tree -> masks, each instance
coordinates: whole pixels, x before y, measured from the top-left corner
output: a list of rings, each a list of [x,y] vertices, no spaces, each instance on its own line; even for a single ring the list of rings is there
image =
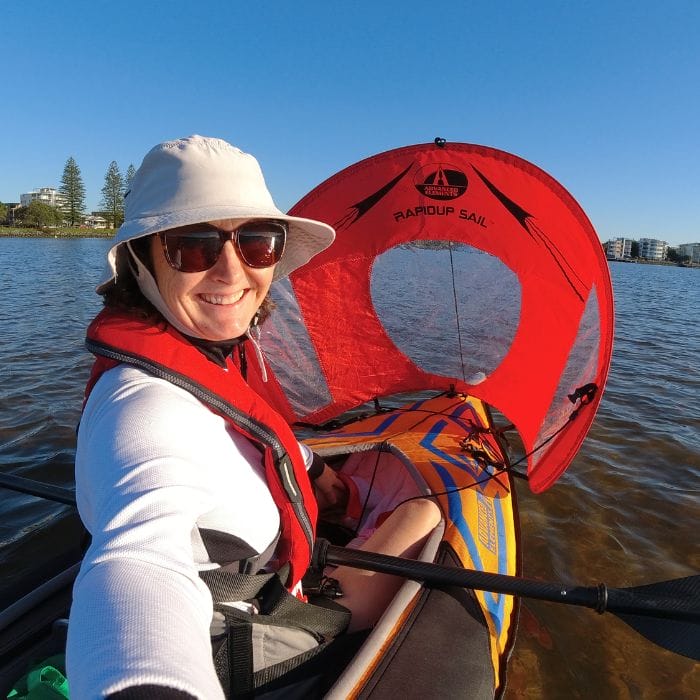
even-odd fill
[[[20,207],[16,214],[16,218],[28,226],[39,228],[44,228],[50,226],[56,226],[62,223],[63,215],[58,209],[38,200],[34,200],[27,207]]]
[[[133,164],[130,164],[127,169],[125,177],[125,190],[127,193],[131,186],[131,183],[136,172],[136,170]]]
[[[105,176],[105,181],[101,191],[102,195],[101,205],[105,215],[113,229],[121,225],[123,218],[124,205],[123,201],[124,195],[124,181],[116,162],[112,160]]]
[[[630,254],[631,258],[638,258],[639,256],[639,242],[637,241],[632,241],[631,246],[631,250]]]
[[[67,218],[69,225],[72,226],[81,223],[85,208],[85,189],[80,170],[72,156],[68,158],[65,165],[59,190],[64,197],[64,203],[61,207]]]
[[[669,247],[667,251],[667,260],[678,263],[687,263],[691,262],[691,257],[686,255],[681,255],[679,248]]]
[[[7,205],[6,205],[1,202],[0,203],[0,223],[4,223],[6,221],[8,214],[8,210],[9,212]]]

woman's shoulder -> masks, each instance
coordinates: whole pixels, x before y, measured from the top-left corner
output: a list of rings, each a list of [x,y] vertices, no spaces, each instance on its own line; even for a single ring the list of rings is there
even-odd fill
[[[235,447],[226,431],[223,419],[210,411],[184,390],[133,367],[119,366],[105,372],[93,388],[80,421],[76,454],[76,478],[79,483],[97,486],[99,493],[106,488],[136,492],[166,486],[206,491],[206,507],[210,508],[215,499],[215,488],[224,464],[230,464],[236,456]]]
[[[118,441],[140,442],[146,445],[166,444],[172,448],[177,448],[189,453],[192,449],[192,441],[195,435],[202,451],[201,444],[224,441],[223,419],[210,411],[189,392],[171,383],[132,366],[120,365],[105,372],[95,385],[84,408],[80,423],[78,442],[108,439],[110,443]]]
[[[104,372],[93,388],[85,408],[105,402],[142,402],[155,401],[159,403],[164,399],[196,405],[199,403],[195,397],[185,390],[166,380],[154,376],[145,371],[131,365],[121,364]]]
[[[163,422],[172,428],[179,424],[186,424],[194,420],[207,418],[212,414],[190,393],[166,380],[161,379],[135,367],[127,365],[120,365],[104,372],[93,388],[84,408],[81,423],[93,424],[106,421],[131,422],[145,419],[154,427]]]

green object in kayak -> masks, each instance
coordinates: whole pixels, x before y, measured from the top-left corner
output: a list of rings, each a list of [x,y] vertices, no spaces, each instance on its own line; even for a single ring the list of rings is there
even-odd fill
[[[14,687],[7,696],[7,700],[57,700],[69,698],[68,682],[65,673],[65,657],[63,653],[46,659],[38,664],[16,683]]]

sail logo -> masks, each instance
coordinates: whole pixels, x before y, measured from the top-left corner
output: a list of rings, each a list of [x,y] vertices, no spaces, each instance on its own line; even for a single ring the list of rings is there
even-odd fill
[[[420,193],[432,199],[439,200],[452,200],[462,195],[466,191],[468,183],[465,173],[451,165],[445,164],[430,164],[419,169],[414,177],[414,185]]]

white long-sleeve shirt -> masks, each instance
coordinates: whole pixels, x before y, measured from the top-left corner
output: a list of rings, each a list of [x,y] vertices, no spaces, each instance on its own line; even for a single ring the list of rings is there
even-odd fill
[[[76,580],[68,634],[67,665],[72,697],[84,699],[103,697],[129,687],[153,684],[176,689],[207,700],[223,697],[212,662],[209,630],[212,617],[212,597],[197,572],[225,563],[231,551],[261,553],[276,539],[280,525],[279,514],[266,484],[259,450],[186,391],[129,366],[119,366],[104,373],[92,391],[81,420],[76,458],[76,489],[79,512],[93,539]],[[302,448],[306,462],[310,464],[310,453]]]

